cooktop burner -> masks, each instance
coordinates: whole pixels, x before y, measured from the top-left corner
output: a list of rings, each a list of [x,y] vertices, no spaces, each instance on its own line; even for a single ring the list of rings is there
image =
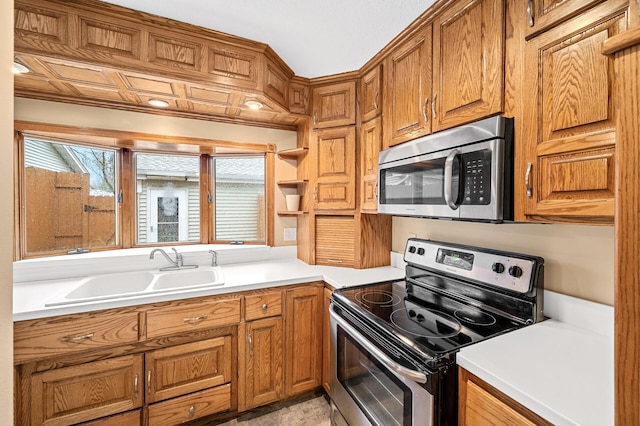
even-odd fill
[[[453,317],[445,313],[429,309],[399,309],[392,312],[390,319],[392,324],[402,330],[414,335],[421,337],[426,337],[445,338],[455,336],[460,332],[461,326],[459,322]]]
[[[399,296],[392,293],[388,291],[371,289],[365,289],[355,294],[355,298],[359,301],[364,304],[377,305],[388,305],[393,306],[400,302]]]

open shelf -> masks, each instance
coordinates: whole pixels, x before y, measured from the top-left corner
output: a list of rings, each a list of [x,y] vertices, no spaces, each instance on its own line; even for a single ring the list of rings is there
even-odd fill
[[[309,181],[307,180],[282,180],[284,181],[279,181],[278,180],[277,185],[281,187],[296,187],[300,185],[305,184]]]
[[[296,216],[305,214],[309,213],[306,211],[279,211],[276,213],[280,216]]]
[[[291,149],[279,151],[277,154],[279,158],[281,158],[294,159],[306,154],[308,150],[308,148],[294,148],[296,149]]]

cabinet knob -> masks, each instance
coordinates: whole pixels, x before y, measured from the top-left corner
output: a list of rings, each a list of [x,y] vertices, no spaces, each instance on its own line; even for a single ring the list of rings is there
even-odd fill
[[[268,308],[268,305],[267,304],[263,304],[262,307],[263,312],[266,312]]]
[[[188,410],[190,414],[194,414],[196,410],[194,406],[190,406]]]

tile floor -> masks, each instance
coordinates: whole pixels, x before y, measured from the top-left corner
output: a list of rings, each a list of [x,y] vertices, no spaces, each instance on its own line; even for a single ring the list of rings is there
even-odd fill
[[[249,413],[227,422],[219,424],[219,426],[315,426],[330,426],[330,407],[327,398],[321,395],[293,404],[281,407],[270,412]]]

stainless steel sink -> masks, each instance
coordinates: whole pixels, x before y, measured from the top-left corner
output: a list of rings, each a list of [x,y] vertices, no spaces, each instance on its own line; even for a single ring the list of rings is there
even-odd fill
[[[65,294],[59,295],[45,304],[45,306],[53,306],[123,298],[145,295],[150,295],[175,291],[186,291],[192,289],[201,289],[225,285],[221,266],[196,268],[171,271],[139,271],[97,275],[83,278],[77,287]]]

